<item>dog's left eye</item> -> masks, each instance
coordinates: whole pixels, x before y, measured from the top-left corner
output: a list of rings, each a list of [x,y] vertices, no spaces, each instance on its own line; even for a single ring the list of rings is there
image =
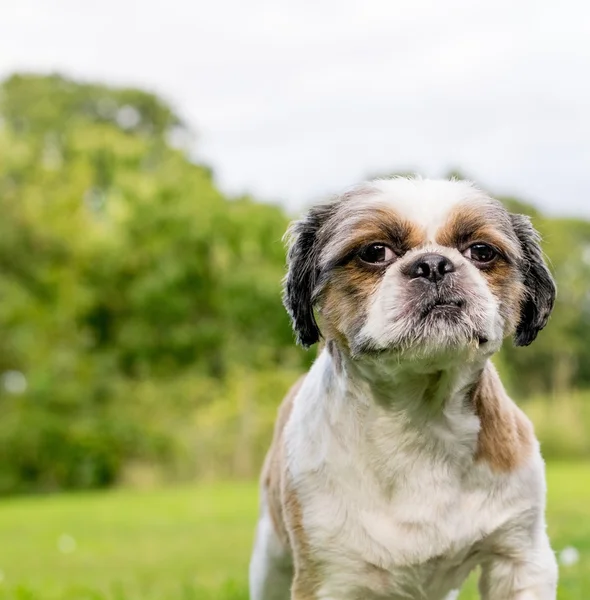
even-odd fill
[[[476,263],[485,264],[489,264],[498,256],[498,252],[490,245],[482,243],[476,243],[469,247],[464,253],[466,257]]]
[[[375,243],[364,248],[359,252],[359,256],[364,262],[372,264],[383,264],[389,262],[395,258],[395,254],[392,249],[384,244]]]

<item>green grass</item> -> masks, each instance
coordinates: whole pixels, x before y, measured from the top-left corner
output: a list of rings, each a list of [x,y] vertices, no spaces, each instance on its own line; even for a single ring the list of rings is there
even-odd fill
[[[149,492],[129,491],[13,499],[0,502],[0,600],[247,600],[247,566],[257,510],[257,491],[255,485],[233,483],[180,488]],[[549,465],[549,527],[554,549],[559,553],[565,546],[574,546],[580,553],[580,561],[574,566],[561,568],[560,600],[588,600],[590,596],[590,466],[586,464]],[[470,581],[460,598],[466,600],[476,598],[474,582]],[[68,548],[68,538],[62,538],[62,551],[57,547],[63,535],[75,539],[75,549]]]

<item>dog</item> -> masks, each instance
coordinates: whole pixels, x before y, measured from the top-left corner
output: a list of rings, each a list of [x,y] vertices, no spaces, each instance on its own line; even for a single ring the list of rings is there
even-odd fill
[[[528,217],[510,213],[499,202],[466,181],[395,178],[364,183],[332,201],[314,207],[289,229],[288,271],[284,283],[284,301],[299,343],[307,348],[322,339],[322,348],[310,370],[291,390],[279,410],[274,437],[262,474],[260,515],[250,567],[250,600],[440,600],[454,598],[472,569],[480,567],[479,591],[484,600],[556,600],[557,564],[546,533],[544,464],[531,423],[506,393],[490,358],[510,335],[518,347],[530,344],[548,321],[555,299],[555,284],[542,256],[539,236]]]

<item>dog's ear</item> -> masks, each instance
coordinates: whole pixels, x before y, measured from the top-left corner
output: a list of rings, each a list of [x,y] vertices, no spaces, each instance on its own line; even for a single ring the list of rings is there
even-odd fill
[[[525,288],[525,296],[521,304],[520,319],[516,329],[515,342],[516,346],[526,346],[532,343],[547,323],[555,301],[556,289],[552,276],[543,258],[540,242],[540,236],[533,226],[529,217],[523,215],[511,214],[511,218],[513,227],[522,249],[522,261],[520,267]]]
[[[289,248],[287,257],[288,271],[284,280],[283,295],[283,302],[291,318],[293,327],[298,343],[307,348],[319,340],[321,334],[315,318],[313,309],[314,297],[319,276],[319,251],[318,234],[322,226],[333,212],[333,204],[311,208],[305,217],[292,223],[287,232],[286,236],[289,241]]]

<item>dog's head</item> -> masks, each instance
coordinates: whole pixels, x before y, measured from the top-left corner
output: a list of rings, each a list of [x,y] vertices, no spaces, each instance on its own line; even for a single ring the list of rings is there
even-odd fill
[[[468,182],[398,178],[376,181],[360,186],[332,202],[313,208],[290,228],[289,269],[285,280],[284,301],[300,344],[310,346],[322,336],[333,341],[353,357],[377,353],[390,352],[408,357],[432,357],[465,349],[488,355],[499,348],[505,336],[514,335],[516,345],[529,345],[547,322],[554,303],[555,285],[542,257],[538,236],[527,217],[508,213],[501,203],[482,192]]]

